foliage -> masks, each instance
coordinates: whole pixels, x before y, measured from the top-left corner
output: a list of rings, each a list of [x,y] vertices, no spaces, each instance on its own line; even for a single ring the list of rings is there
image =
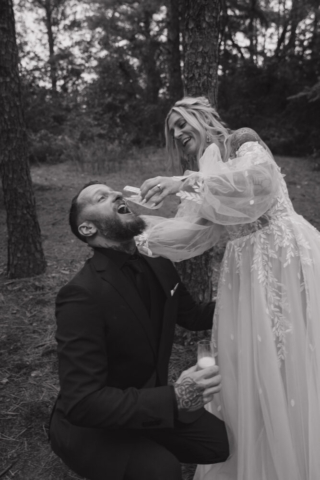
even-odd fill
[[[308,102],[314,102],[318,100],[320,100],[320,82],[319,80],[316,84],[311,87],[305,87],[304,90],[290,97],[288,97],[289,100],[294,99],[298,99],[303,97],[307,97]]]
[[[61,141],[61,138],[50,133],[46,130],[40,130],[39,132],[30,135],[30,158],[29,156],[30,163],[57,163],[61,160],[64,153],[64,148],[63,141]]]
[[[36,158],[66,158],[66,153],[60,154],[61,136],[66,136],[76,142],[98,141],[96,149],[100,151],[102,143],[139,146],[164,144],[163,124],[166,113],[174,100],[172,80],[184,67],[185,10],[186,0],[180,0],[178,15],[173,25],[172,1],[144,0],[137,2],[130,0],[91,0],[85,4],[72,0],[51,0],[47,2],[53,12],[50,45],[45,3],[39,0],[16,0],[21,58],[21,70],[24,81],[23,94],[28,128],[32,133],[33,149]],[[320,61],[320,23],[319,0],[240,0],[221,0],[218,109],[233,130],[241,126],[251,126],[268,142],[275,153],[301,155],[310,154],[319,151],[318,128]],[[25,12],[31,15],[38,21],[41,28],[33,30],[41,49],[34,44],[23,22]],[[180,29],[180,55],[172,56],[172,34]],[[38,135],[43,129],[52,134],[50,148]],[[178,85],[175,91],[182,91]]]
[[[301,155],[310,154],[320,150],[320,141],[318,133],[320,128],[319,101],[308,102],[307,95],[290,95],[299,89],[305,75],[303,70],[299,70],[297,65],[289,65],[283,66],[271,62],[264,68],[254,65],[244,65],[233,72],[220,83],[220,101],[219,105],[222,116],[233,129],[247,126],[256,130],[266,142],[274,153],[279,154]],[[291,73],[294,67],[296,74],[293,80]]]

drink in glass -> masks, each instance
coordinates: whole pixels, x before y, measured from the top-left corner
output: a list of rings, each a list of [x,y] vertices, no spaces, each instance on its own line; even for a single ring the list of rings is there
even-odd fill
[[[216,364],[214,356],[214,351],[213,344],[211,341],[207,340],[202,340],[198,342],[197,343],[197,365],[199,369],[202,369],[210,367],[215,365]]]

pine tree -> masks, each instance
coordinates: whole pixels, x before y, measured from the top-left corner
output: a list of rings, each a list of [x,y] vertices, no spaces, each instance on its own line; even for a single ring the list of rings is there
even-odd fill
[[[0,0],[0,176],[2,180],[5,207],[7,215],[8,247],[7,273],[10,278],[16,278],[27,277],[43,273],[46,265],[42,248],[40,228],[37,219],[35,203],[28,161],[28,153],[27,138],[21,103],[21,98],[14,16],[12,0]]]
[[[221,5],[219,0],[185,0],[184,8],[185,22],[184,30],[185,34],[184,54],[185,60],[184,74],[186,94],[190,96],[206,96],[212,105],[216,106],[217,90],[218,56],[219,18]],[[177,267],[181,276],[189,291],[197,300],[208,301],[212,300],[212,277],[214,249],[211,250],[196,258],[179,263]],[[189,169],[193,170],[196,168],[195,164],[183,164],[183,170]]]

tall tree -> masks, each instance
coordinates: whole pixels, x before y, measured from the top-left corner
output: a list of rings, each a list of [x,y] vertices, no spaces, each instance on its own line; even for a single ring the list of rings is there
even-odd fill
[[[221,5],[219,0],[185,0],[184,10],[185,18],[185,39],[184,66],[185,90],[187,95],[194,96],[206,96],[212,105],[216,106],[217,96],[218,50],[219,24],[219,20]],[[178,268],[179,272],[192,295],[199,300],[211,300],[212,296],[212,277],[214,249],[211,250],[196,258],[179,263]],[[190,162],[191,164],[186,163],[182,165],[184,170],[188,169],[195,170],[197,167],[195,162]]]
[[[154,5],[147,2],[143,7],[141,13],[142,17],[140,30],[144,38],[143,46],[141,44],[141,53],[142,63],[144,66],[146,85],[145,91],[146,99],[149,104],[157,104],[158,100],[159,91],[162,85],[160,70],[158,65],[159,49],[160,46],[159,41],[152,33],[153,16],[157,9],[157,5]]]
[[[0,174],[2,181],[4,200],[7,216],[8,242],[8,250],[7,273],[10,278],[18,278],[36,275],[44,272],[46,267],[41,241],[41,235],[36,213],[35,201],[33,192],[28,160],[27,138],[21,103],[20,82],[18,68],[18,58],[15,31],[14,14],[12,0],[0,0]]]
[[[135,71],[139,78],[139,89],[143,91],[144,98],[147,103],[157,105],[159,97],[159,92],[163,85],[162,74],[162,65],[164,61],[164,42],[163,38],[165,28],[164,15],[159,14],[162,4],[161,0],[143,0],[139,2],[112,0],[101,1],[93,0],[98,4],[95,15],[90,18],[90,29],[101,31],[99,43],[100,51],[104,53],[107,61],[112,57],[121,61],[123,66],[126,61],[131,67],[131,73],[128,77],[128,83],[132,83],[131,75]]]
[[[55,43],[56,39],[54,30],[60,24],[59,18],[63,13],[63,8],[66,0],[34,0],[34,3],[40,7],[44,11],[43,22],[45,23],[47,36],[48,40],[49,64],[50,71],[51,87],[53,92],[57,92],[57,62],[55,48]]]
[[[311,56],[312,60],[316,60],[319,59],[320,41],[319,43],[320,35],[320,6],[319,1],[315,0],[313,8],[314,13],[314,17],[312,27],[312,33],[310,45],[311,49]]]
[[[172,104],[183,96],[183,88],[181,66],[180,43],[180,24],[179,5],[177,0],[169,0],[167,7],[167,18],[168,26],[167,24],[168,36],[167,40],[168,48],[168,90],[170,101]]]
[[[185,87],[187,93],[192,96],[199,95],[206,95],[212,105],[216,105],[217,101],[217,84],[218,60],[219,17],[220,17],[221,4],[220,0],[185,0],[185,44],[184,61],[185,65],[184,69]]]

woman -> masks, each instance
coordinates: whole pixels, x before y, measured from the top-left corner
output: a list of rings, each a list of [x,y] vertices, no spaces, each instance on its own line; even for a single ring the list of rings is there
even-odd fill
[[[216,309],[213,324],[212,337],[217,350],[217,359],[223,379],[221,394],[215,396],[210,408],[212,412],[226,422],[231,450],[230,458],[223,464],[198,467],[195,479],[203,480],[318,480],[320,473],[320,263],[320,233],[293,210],[284,180],[268,148],[253,130],[243,129],[230,133],[204,97],[183,99],[175,104],[166,120],[166,134],[169,157],[176,151],[181,159],[193,156],[198,160],[199,172],[188,172],[182,177],[158,177],[145,181],[140,191],[146,202],[150,200],[157,204],[170,194],[179,194],[182,200],[177,216],[173,220],[146,216],[150,227],[139,245],[151,255],[163,255],[176,262],[198,255],[215,244],[222,232],[227,232],[229,237],[221,267]]]

